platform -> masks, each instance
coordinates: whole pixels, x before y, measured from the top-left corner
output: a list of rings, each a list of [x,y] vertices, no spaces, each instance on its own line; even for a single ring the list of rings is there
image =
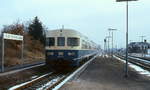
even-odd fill
[[[82,72],[80,76],[78,78],[67,83],[59,90],[150,90],[150,78],[143,75],[141,75],[134,70],[135,69],[129,68],[129,77],[127,78],[124,77],[124,63],[118,60],[109,58],[110,57],[97,57],[87,68],[86,70]]]

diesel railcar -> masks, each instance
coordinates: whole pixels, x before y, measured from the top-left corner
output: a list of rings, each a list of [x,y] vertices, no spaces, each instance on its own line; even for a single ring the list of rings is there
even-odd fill
[[[59,29],[55,30],[51,30],[47,31],[46,36],[46,48],[45,46],[46,54],[46,64],[49,65],[54,65],[52,66],[59,65],[66,65],[74,67],[79,66],[80,64],[84,59],[85,58],[95,55],[98,53],[97,46],[97,44],[93,42],[83,35],[75,30],[69,29]]]

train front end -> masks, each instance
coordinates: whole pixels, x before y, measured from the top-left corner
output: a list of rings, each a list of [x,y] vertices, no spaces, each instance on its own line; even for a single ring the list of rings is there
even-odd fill
[[[46,48],[45,46],[46,52],[46,64],[52,66],[56,66],[54,67],[58,66],[62,67],[63,66],[67,66],[71,67],[78,66],[79,61],[77,60],[79,59],[77,59],[79,55],[78,54],[80,46],[80,38],[76,32],[72,30],[63,30],[59,29],[61,30],[54,30],[47,32],[46,37]]]

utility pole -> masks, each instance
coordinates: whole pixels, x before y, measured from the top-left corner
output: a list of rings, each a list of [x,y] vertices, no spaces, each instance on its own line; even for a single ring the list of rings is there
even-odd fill
[[[107,43],[106,37],[104,40],[104,52],[108,51],[107,50],[106,42]]]
[[[116,29],[109,28],[108,30],[112,32],[112,37],[111,35],[112,39],[112,47],[111,54],[113,58],[113,31],[118,30]]]
[[[110,36],[106,36],[107,46],[107,52],[109,55],[110,51],[109,44],[109,40]],[[107,41],[107,39],[108,39],[108,40]]]
[[[108,40],[109,48],[109,56],[110,54],[110,40],[109,39],[111,38],[110,34],[110,30],[109,32],[109,36]]]
[[[128,2],[131,1],[138,1],[136,0],[115,0],[118,2],[126,2],[126,59],[125,72],[125,77],[128,77],[128,28],[129,30],[128,25]]]
[[[133,42],[133,40],[129,40],[129,43]]]
[[[144,37],[147,37],[145,36],[138,36],[141,37],[142,47],[142,57],[144,57],[144,44],[143,46],[144,43],[144,39],[143,41]]]
[[[126,1],[126,70],[125,77],[128,77],[128,1]]]
[[[138,36],[141,37],[141,42],[144,42],[144,37],[147,37],[145,36]]]
[[[110,55],[110,41],[111,35],[110,37],[110,32],[109,30],[109,35],[107,36],[108,40],[108,55]]]
[[[64,25],[62,25],[62,29],[64,30]]]

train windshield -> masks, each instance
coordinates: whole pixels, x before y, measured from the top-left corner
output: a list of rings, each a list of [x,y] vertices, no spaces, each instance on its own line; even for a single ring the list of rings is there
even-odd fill
[[[70,46],[79,46],[79,38],[78,38],[71,37],[67,38],[67,45]]]
[[[58,37],[57,40],[57,45],[60,46],[65,46],[65,37]]]
[[[49,46],[54,46],[55,44],[55,38],[51,37],[52,38],[47,38],[46,41],[46,45]]]

